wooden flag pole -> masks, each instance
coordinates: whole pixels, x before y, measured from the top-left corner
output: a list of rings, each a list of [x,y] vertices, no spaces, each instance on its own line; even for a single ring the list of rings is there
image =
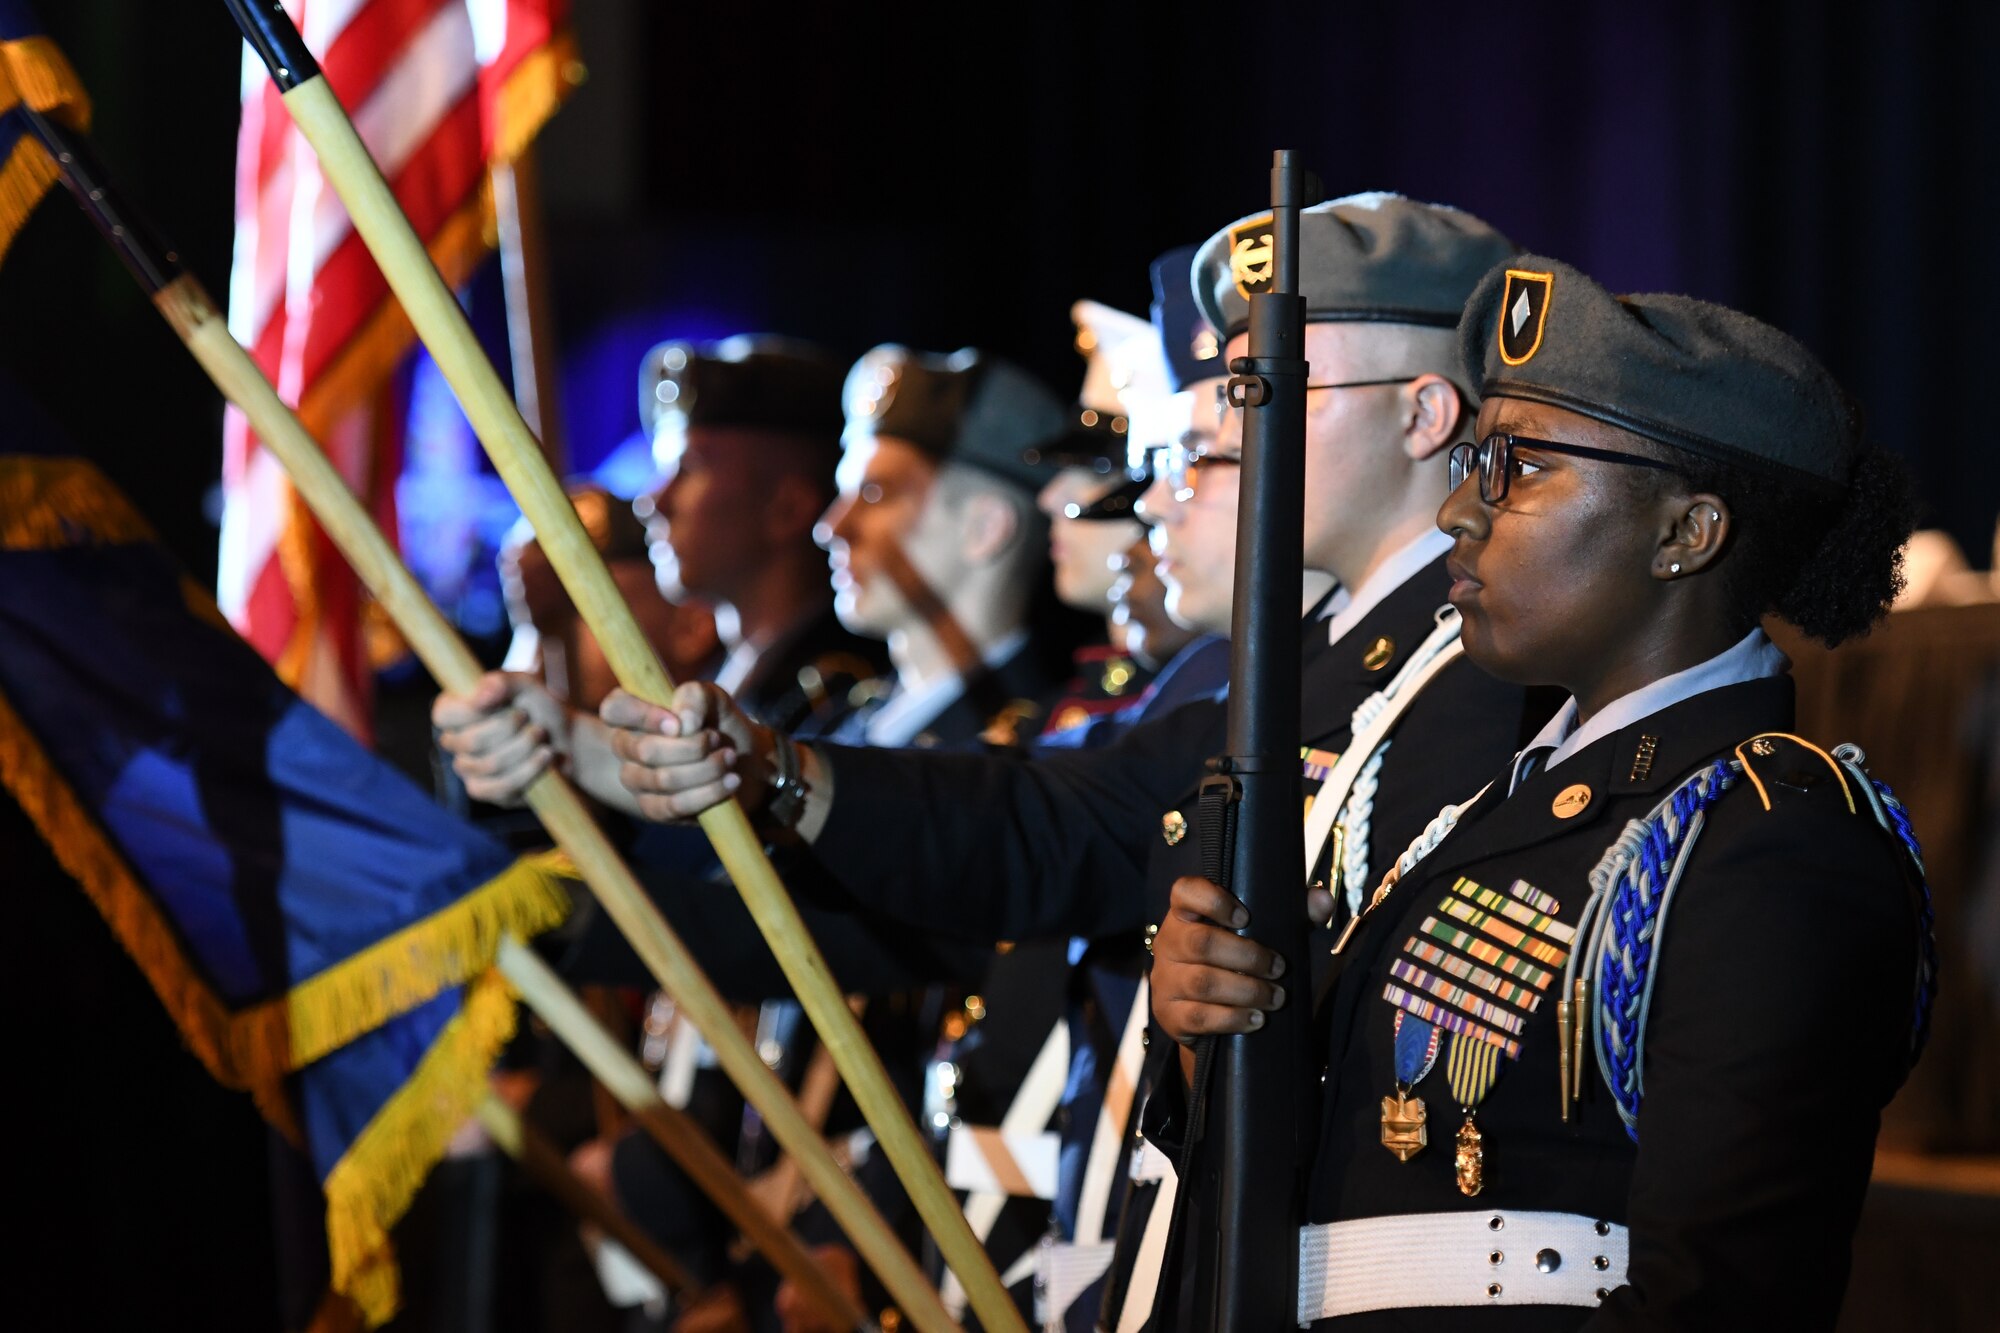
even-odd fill
[[[495,961],[501,972],[602,1086],[728,1216],[751,1244],[773,1262],[783,1276],[799,1284],[846,1327],[867,1328],[871,1321],[811,1257],[780,1214],[758,1203],[744,1180],[698,1124],[662,1098],[652,1077],[589,1012],[582,1001],[536,953],[513,939],[503,941]]]
[[[234,338],[207,293],[94,166],[81,137],[20,107],[54,158],[71,190],[224,396],[244,412],[253,430],[279,460],[327,533],[436,679],[448,689],[469,692],[483,674],[479,662],[411,574],[329,460],[245,349]],[[632,939],[638,955],[716,1052],[719,1062],[787,1151],[798,1157],[809,1183],[906,1315],[926,1333],[958,1333],[935,1290],[733,1019],[729,1007],[649,900],[576,791],[559,775],[547,772],[530,787],[526,800],[602,902],[624,904],[613,918]],[[716,1201],[754,1239],[772,1236],[773,1227],[751,1218],[760,1211],[732,1171],[726,1179],[683,1161],[692,1178],[716,1185]],[[825,1300],[834,1287],[796,1242],[765,1252],[775,1267]],[[537,984],[530,1002],[557,1003],[559,984]],[[838,1299],[830,1308],[860,1313]]]
[[[580,1219],[596,1226],[625,1248],[671,1292],[687,1303],[699,1298],[703,1290],[691,1273],[636,1225],[614,1203],[575,1175],[559,1150],[508,1104],[490,1092],[477,1108],[476,1115],[492,1141],[521,1166],[526,1173]]]
[[[246,39],[265,61],[292,119],[319,158],[321,169],[454,392],[501,477],[528,518],[547,557],[600,644],[622,687],[636,697],[667,707],[674,688],[460,310],[279,0],[226,0]],[[1025,1324],[947,1185],[935,1157],[894,1088],[758,840],[742,807],[733,798],[701,814],[699,821],[949,1268],[957,1275],[982,1326],[992,1333],[1027,1333]],[[615,889],[599,899],[644,959],[647,936],[666,927],[643,894],[625,895]]]
[[[532,783],[525,798],[660,984],[675,998],[717,1054],[720,1066],[771,1125],[774,1136],[800,1158],[814,1189],[906,1314],[921,1328],[945,1333],[954,1326],[921,1271],[877,1211],[841,1168],[793,1099],[733,1021],[728,1005],[650,900],[571,784],[551,770]],[[479,662],[437,609],[255,362],[228,332],[225,321],[190,275],[182,275],[160,290],[154,301],[228,399],[242,409],[261,442],[274,452],[330,537],[444,689],[468,694],[483,674]],[[780,1253],[770,1255],[775,1265],[818,1292],[825,1284],[815,1265],[807,1273]],[[746,1199],[716,1198],[732,1218],[755,1207]],[[740,1194],[743,1184],[731,1174],[729,1193]],[[543,986],[534,998],[547,1001],[554,992]]]

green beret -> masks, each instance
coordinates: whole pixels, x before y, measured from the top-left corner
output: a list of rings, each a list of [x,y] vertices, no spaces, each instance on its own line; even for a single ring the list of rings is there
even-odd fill
[[[1028,489],[1039,489],[1057,470],[1050,464],[1024,461],[1023,451],[1052,442],[1068,430],[1068,415],[1056,397],[1023,370],[999,358],[969,348],[945,355],[918,352],[888,343],[865,354],[848,373],[844,395],[847,439],[880,435],[906,441],[940,462],[953,461],[973,465]]]
[[[771,335],[739,335],[714,343],[671,341],[652,347],[642,362],[639,377],[639,413],[649,435],[664,418],[677,417],[682,424],[753,427],[821,437],[832,447],[842,430],[841,395],[843,368],[840,362],[812,344]]]
[[[1476,217],[1449,207],[1421,203],[1390,193],[1363,193],[1302,209],[1299,221],[1300,285],[1307,302],[1307,322],[1366,321],[1454,328],[1468,296],[1487,270],[1517,251],[1507,237]],[[1197,252],[1191,277],[1203,318],[1227,338],[1248,329],[1248,296],[1269,286],[1272,276],[1272,215],[1267,212],[1243,219],[1211,237]]]
[[[1860,411],[1823,366],[1791,336],[1732,309],[1677,294],[1613,295],[1573,267],[1541,256],[1522,256],[1489,272],[1467,305],[1458,333],[1467,370],[1483,396],[1502,396],[1566,408],[1669,446],[1718,461],[1787,471],[1843,486],[1861,443]]]

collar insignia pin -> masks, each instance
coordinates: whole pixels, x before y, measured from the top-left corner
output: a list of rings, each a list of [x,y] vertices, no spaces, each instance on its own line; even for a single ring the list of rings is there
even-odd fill
[[[1574,784],[1562,790],[1553,800],[1551,809],[1556,818],[1569,819],[1583,812],[1591,802],[1593,795],[1591,788],[1584,784]]]
[[[1628,777],[1628,782],[1637,783],[1646,781],[1650,775],[1659,741],[1657,736],[1645,734],[1640,737],[1634,759]]]
[[[1363,668],[1371,672],[1380,671],[1388,665],[1395,653],[1395,644],[1392,638],[1385,636],[1379,636],[1369,645],[1362,658]]]

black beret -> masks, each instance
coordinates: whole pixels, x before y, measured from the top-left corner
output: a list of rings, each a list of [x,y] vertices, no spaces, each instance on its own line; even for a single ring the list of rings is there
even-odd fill
[[[1194,269],[1198,248],[1190,244],[1170,251],[1154,260],[1151,266],[1152,289],[1151,318],[1166,353],[1171,391],[1179,393],[1195,382],[1228,374],[1220,358],[1221,338],[1197,306],[1194,291]]]
[[[1508,238],[1475,216],[1445,206],[1421,203],[1390,193],[1364,193],[1322,203],[1300,211],[1300,278],[1309,322],[1384,322],[1453,328],[1468,297],[1487,270],[1517,251]],[[1272,276],[1272,215],[1268,212],[1248,217],[1215,234],[1199,248],[1192,284],[1204,318],[1227,339],[1248,328],[1248,297],[1267,288]]]
[[[881,436],[904,440],[940,462],[951,461],[973,465],[1030,490],[1038,489],[1057,469],[1050,464],[1025,462],[1023,451],[1048,444],[1065,435],[1070,419],[1057,398],[1026,372],[1000,358],[969,348],[946,355],[919,352],[887,343],[866,353],[848,372],[845,389],[846,437]]]
[[[1458,333],[1468,372],[1486,397],[1496,395],[1566,408],[1672,447],[1725,463],[1747,464],[1844,484],[1862,439],[1860,412],[1832,376],[1797,340],[1765,323],[1726,307],[1672,293],[1614,296],[1571,265],[1539,256],[1522,256],[1489,272],[1468,304]]]
[[[672,341],[653,347],[643,359],[639,376],[639,410],[642,423],[650,434],[664,416],[678,416],[683,424],[757,427],[822,437],[832,446],[842,432],[841,392],[844,372],[841,362],[810,343],[771,335],[738,335],[715,343]]]

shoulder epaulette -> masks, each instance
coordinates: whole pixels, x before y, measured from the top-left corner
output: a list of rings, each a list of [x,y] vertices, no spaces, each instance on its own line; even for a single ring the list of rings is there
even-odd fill
[[[1780,801],[1790,795],[1837,790],[1850,813],[1857,810],[1856,796],[1847,770],[1833,755],[1801,737],[1788,733],[1770,732],[1751,737],[1735,747],[1734,754],[1767,812]]]
[[[1836,792],[1851,813],[1867,813],[1900,841],[1913,866],[1920,948],[1913,990],[1910,1060],[1913,1064],[1927,1037],[1937,966],[1929,891],[1923,876],[1921,852],[1906,811],[1885,785],[1869,776],[1859,747],[1843,744],[1830,753],[1796,735],[1773,732],[1753,736],[1734,748],[1734,760],[1712,759],[1674,789],[1643,818],[1631,820],[1589,875],[1592,892],[1577,927],[1577,943],[1564,967],[1561,1006],[1574,1006],[1569,1017],[1577,1048],[1563,1066],[1562,1108],[1565,1120],[1582,1071],[1586,1034],[1593,1034],[1597,1064],[1630,1137],[1636,1141],[1647,1011],[1653,991],[1650,976],[1654,945],[1708,808],[1746,778],[1769,812],[1785,797],[1831,799]]]

